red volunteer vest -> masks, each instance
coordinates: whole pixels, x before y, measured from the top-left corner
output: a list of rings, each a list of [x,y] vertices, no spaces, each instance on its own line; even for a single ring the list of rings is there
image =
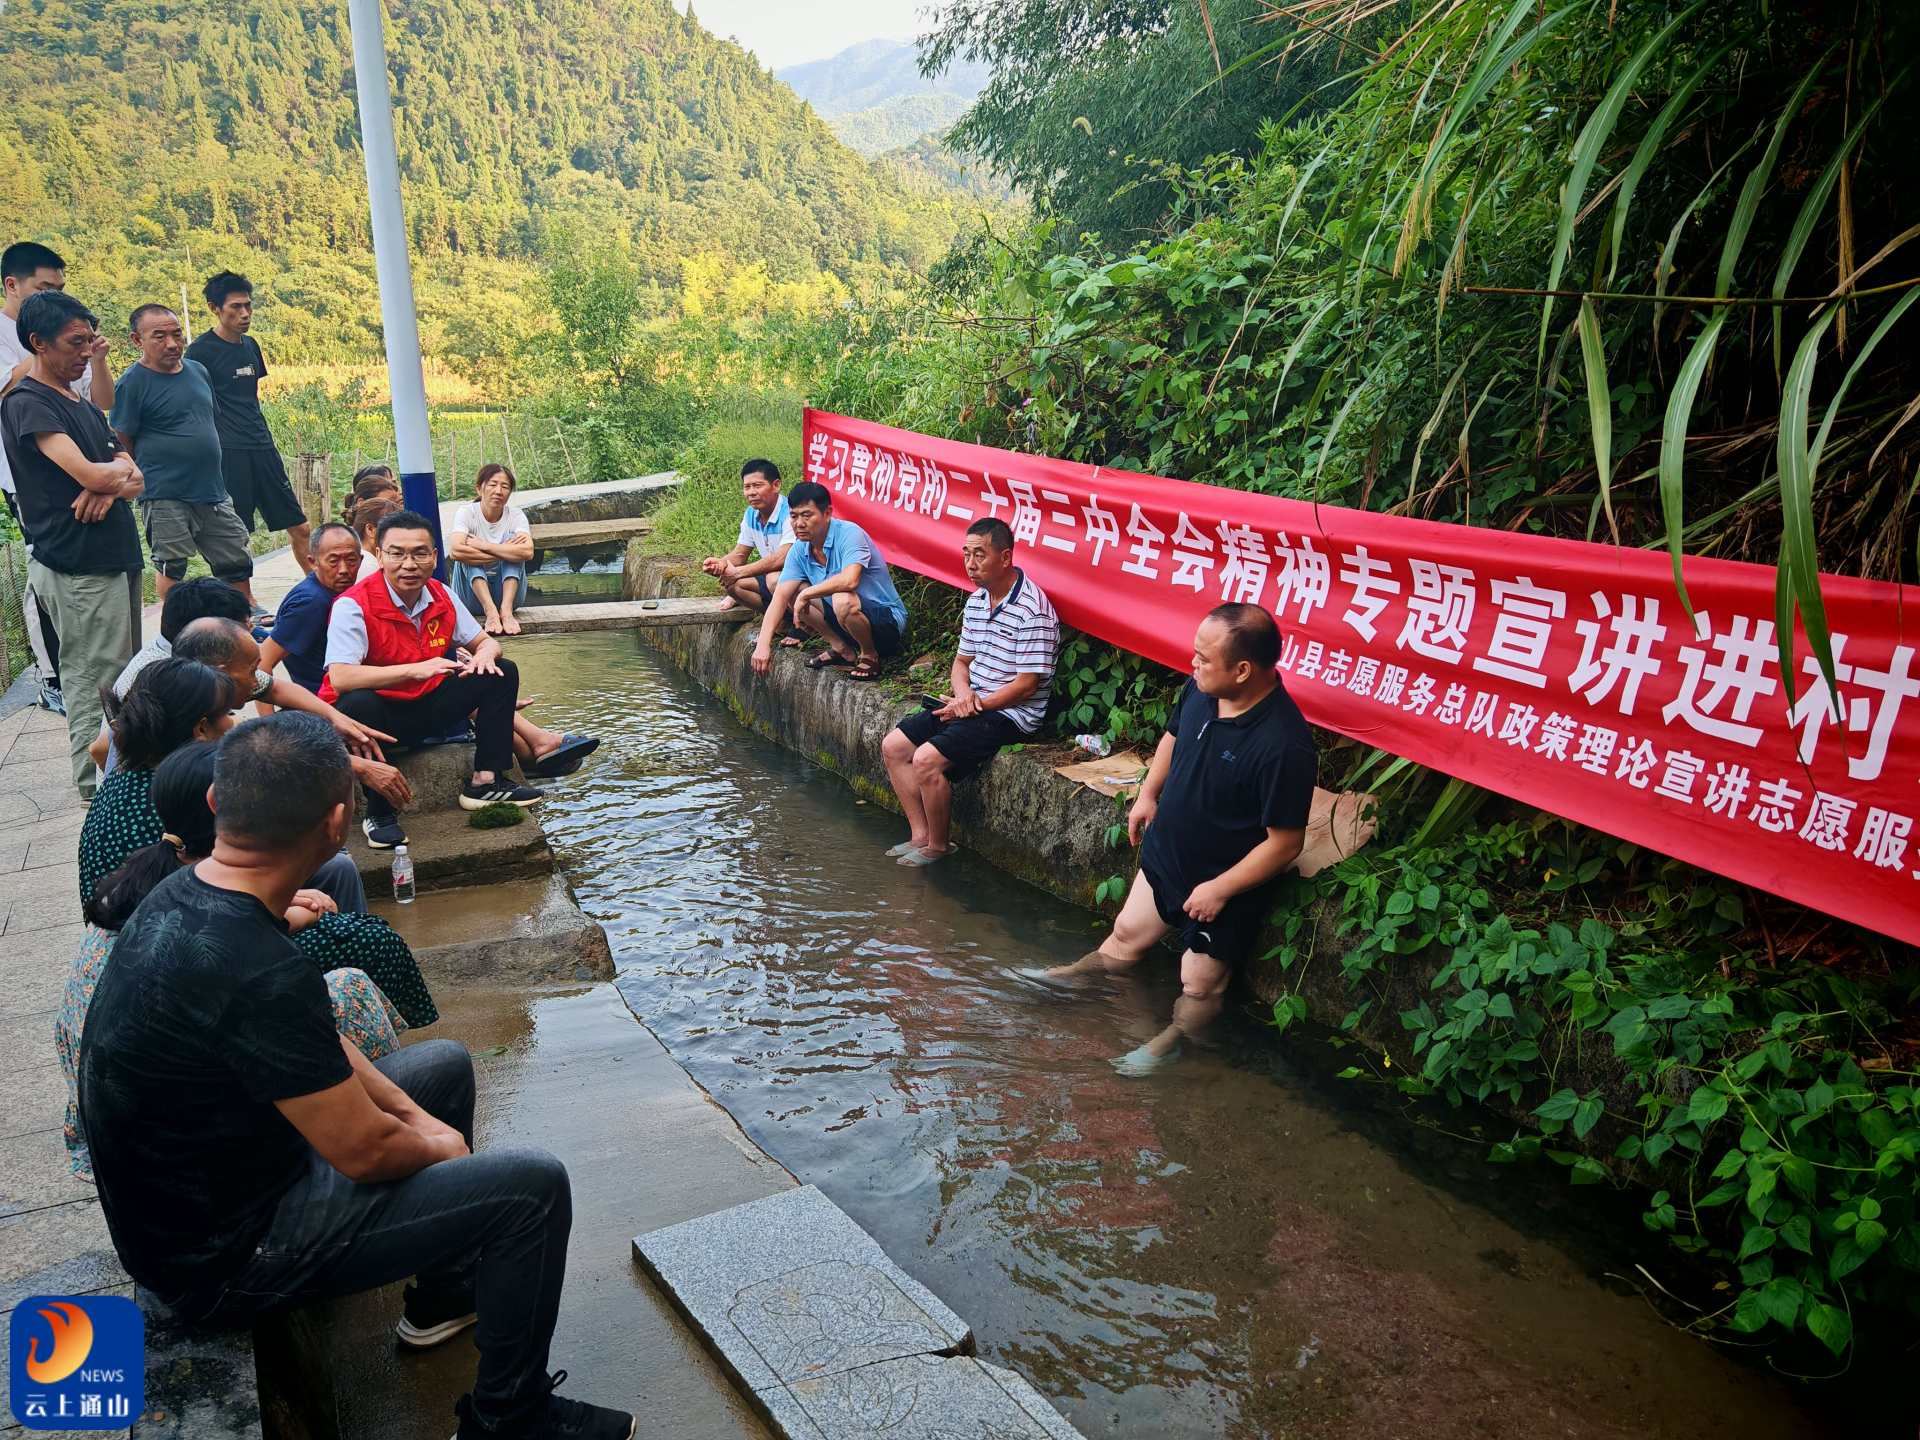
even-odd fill
[[[395,605],[382,571],[376,568],[371,575],[357,582],[336,599],[356,601],[365,619],[369,645],[363,664],[371,666],[412,665],[447,654],[455,642],[456,616],[454,605],[445,587],[431,577],[425,581],[431,604],[415,620]],[[394,700],[414,700],[430,692],[446,677],[438,676],[380,689],[377,693]],[[331,704],[339,699],[329,675],[322,684],[321,698]]]

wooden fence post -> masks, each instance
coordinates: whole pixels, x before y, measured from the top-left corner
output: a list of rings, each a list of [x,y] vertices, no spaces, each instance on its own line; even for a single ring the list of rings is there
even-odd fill
[[[293,480],[295,494],[311,526],[316,529],[330,519],[331,499],[329,479],[329,454],[300,454],[296,458]]]

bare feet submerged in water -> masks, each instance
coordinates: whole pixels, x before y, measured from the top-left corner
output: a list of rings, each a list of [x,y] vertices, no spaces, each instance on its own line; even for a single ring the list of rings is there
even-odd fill
[[[1042,972],[1046,978],[1057,979],[1105,973],[1109,968],[1108,958],[1100,951],[1096,949],[1069,965],[1049,967]]]

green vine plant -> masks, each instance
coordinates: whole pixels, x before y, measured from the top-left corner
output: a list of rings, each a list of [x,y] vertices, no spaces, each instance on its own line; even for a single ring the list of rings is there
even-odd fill
[[[1643,1222],[1682,1251],[1728,1272],[1725,1303],[1692,1326],[1746,1333],[1803,1329],[1843,1357],[1862,1306],[1920,1308],[1920,1093],[1913,1073],[1894,1068],[1877,1036],[1915,977],[1896,970],[1886,982],[1857,981],[1797,956],[1766,969],[1735,940],[1749,921],[1736,885],[1543,815],[1364,851],[1291,888],[1275,918],[1284,939],[1273,957],[1304,972],[1319,933],[1313,910],[1331,902],[1346,949],[1338,959],[1350,988],[1381,987],[1390,961],[1438,960],[1428,996],[1400,1014],[1415,1068],[1384,1061],[1378,1078],[1409,1094],[1483,1103],[1534,1122],[1491,1148],[1499,1162],[1541,1156],[1567,1167],[1573,1184],[1655,1184]],[[1273,1012],[1282,1030],[1306,1016],[1298,975]],[[1343,1028],[1357,1030],[1373,1001],[1348,1013]],[[1342,1076],[1370,1078],[1358,1065]]]

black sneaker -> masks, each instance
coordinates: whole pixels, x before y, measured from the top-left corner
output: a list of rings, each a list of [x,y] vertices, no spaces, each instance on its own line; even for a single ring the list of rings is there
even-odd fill
[[[548,1382],[549,1394],[527,1417],[496,1429],[485,1428],[473,1413],[471,1395],[463,1395],[454,1406],[461,1423],[453,1440],[630,1440],[635,1431],[634,1417],[628,1413],[565,1398],[552,1393],[568,1378],[565,1369],[555,1372]]]
[[[544,798],[544,791],[515,784],[510,778],[498,777],[484,785],[466,784],[461,791],[460,804],[466,810],[477,811],[491,804],[511,804],[523,807],[530,806]]]
[[[477,1321],[473,1287],[452,1294],[430,1295],[422,1292],[417,1285],[408,1284],[404,1296],[405,1303],[403,1316],[396,1329],[396,1339],[403,1345],[418,1349],[430,1348],[446,1341]]]
[[[407,836],[396,816],[377,817],[369,814],[362,821],[363,834],[371,847],[377,849],[389,849],[407,843]]]

